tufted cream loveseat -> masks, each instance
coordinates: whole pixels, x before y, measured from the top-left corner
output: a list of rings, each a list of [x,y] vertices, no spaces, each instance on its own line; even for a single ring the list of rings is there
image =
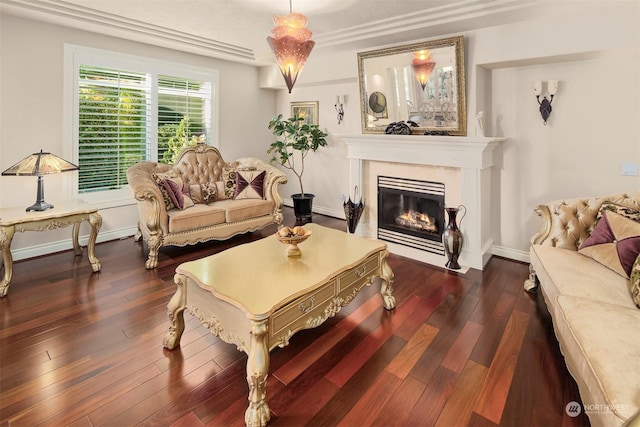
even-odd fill
[[[278,191],[279,184],[287,183],[287,178],[280,170],[256,158],[243,158],[231,163],[226,163],[217,149],[202,143],[184,150],[174,165],[170,165],[152,162],[140,162],[130,167],[127,172],[127,178],[137,201],[139,217],[138,228],[135,239],[144,238],[149,248],[149,255],[145,265],[147,269],[156,268],[158,261],[158,254],[160,247],[169,245],[182,246],[213,240],[223,240],[242,233],[259,230],[271,224],[281,224],[283,219],[282,210],[283,200]],[[173,208],[168,210],[162,193],[153,174],[162,174],[169,172],[179,177],[188,185],[216,183],[217,199],[209,204],[197,203],[184,210]],[[247,199],[237,200],[225,194],[223,176],[224,168],[253,169],[266,171],[262,199]]]
[[[576,381],[583,403],[582,409],[587,413],[593,426],[640,425],[640,309],[634,305],[630,291],[630,281],[591,258],[578,252],[580,245],[592,233],[601,204],[607,201],[634,209],[640,209],[640,192],[631,194],[619,194],[601,197],[561,200],[538,206],[535,212],[542,217],[542,228],[531,238],[530,255],[530,277],[525,282],[525,290],[533,292],[539,287],[553,320],[553,327],[569,371]],[[571,402],[562,402],[563,406]]]

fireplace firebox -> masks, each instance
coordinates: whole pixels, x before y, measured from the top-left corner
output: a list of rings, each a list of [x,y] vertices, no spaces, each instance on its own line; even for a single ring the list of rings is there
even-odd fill
[[[378,176],[378,238],[384,240],[423,250],[440,255],[444,255],[444,249],[441,240],[445,226],[444,221],[444,200],[445,190],[444,183],[384,176]]]

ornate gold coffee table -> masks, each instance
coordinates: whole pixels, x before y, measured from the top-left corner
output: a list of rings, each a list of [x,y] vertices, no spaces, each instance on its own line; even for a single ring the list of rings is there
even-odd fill
[[[292,335],[299,330],[317,327],[352,301],[362,288],[376,281],[380,282],[384,308],[390,310],[395,309],[395,300],[392,294],[393,273],[386,261],[388,254],[385,244],[314,224],[308,224],[304,227],[312,232],[311,238],[299,245],[303,255],[298,258],[287,257],[284,246],[273,237],[238,246],[199,260],[183,263],[176,269],[175,280],[178,289],[168,304],[170,323],[169,330],[164,339],[164,347],[171,349],[177,347],[184,329],[183,311],[186,307],[196,317],[215,335],[248,354],[247,367],[247,378],[249,389],[249,406],[245,414],[246,426],[264,426],[270,418],[270,411],[266,401],[266,387],[271,350],[277,346],[287,346]]]

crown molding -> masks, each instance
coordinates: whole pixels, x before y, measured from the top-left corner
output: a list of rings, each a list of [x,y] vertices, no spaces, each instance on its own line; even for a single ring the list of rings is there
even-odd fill
[[[252,49],[154,25],[78,5],[56,0],[0,0],[0,10],[10,14],[106,35],[118,37],[163,47],[167,47],[207,56],[239,62],[255,63],[255,56]]]
[[[319,34],[314,38],[319,48],[323,48],[355,43],[360,41],[377,39],[411,33],[417,30],[423,31],[445,25],[475,20],[477,26],[480,19],[484,18],[491,19],[501,15],[507,15],[517,13],[521,10],[535,5],[538,0],[473,0],[454,2],[442,6],[410,12],[406,14],[372,22],[353,26],[329,33]],[[416,38],[412,36],[406,40]],[[508,22],[510,19],[502,18]]]

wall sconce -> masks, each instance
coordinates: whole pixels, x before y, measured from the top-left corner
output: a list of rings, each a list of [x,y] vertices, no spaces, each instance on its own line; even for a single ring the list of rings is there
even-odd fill
[[[550,96],[549,100],[545,95],[542,101],[540,101],[540,96],[542,93],[542,81],[534,81],[532,89],[535,96],[540,106],[539,110],[543,119],[545,125],[547,125],[547,121],[552,111],[551,104],[558,89],[558,80],[550,80],[546,82],[547,84],[547,90]]]
[[[336,98],[336,102],[335,107],[337,114],[337,119],[338,125],[340,125],[344,118],[344,112],[345,96],[343,95],[338,95]]]

